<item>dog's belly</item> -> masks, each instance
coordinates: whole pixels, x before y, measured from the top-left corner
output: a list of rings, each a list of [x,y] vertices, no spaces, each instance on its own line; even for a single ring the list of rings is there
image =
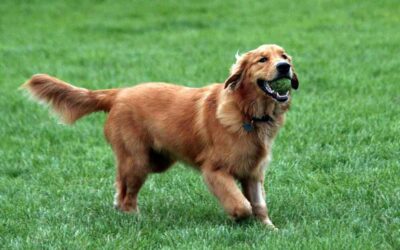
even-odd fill
[[[201,152],[202,146],[197,143],[178,143],[174,140],[168,137],[168,140],[164,140],[163,143],[159,140],[154,140],[154,149],[157,151],[167,152],[170,156],[170,157],[186,163],[196,168],[200,168],[204,161],[200,159]]]
[[[208,165],[213,165],[212,168],[223,170],[225,170],[238,177],[247,177],[254,174],[258,175],[263,168],[269,153],[268,146],[261,144],[254,144],[247,141],[243,142],[232,140],[232,143],[218,143],[211,145],[207,144],[201,136],[196,136],[196,133],[192,133],[190,137],[185,136],[186,134],[180,134],[177,132],[172,136],[166,136],[164,133],[153,139],[153,147],[157,150],[169,153],[173,158],[184,162],[198,169],[200,169]]]

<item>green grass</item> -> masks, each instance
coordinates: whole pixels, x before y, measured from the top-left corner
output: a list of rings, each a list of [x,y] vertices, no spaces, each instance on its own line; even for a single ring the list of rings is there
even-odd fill
[[[399,82],[400,7],[397,1],[295,1],[285,0],[263,1],[125,1],[37,1],[1,0],[0,8],[0,247],[6,249],[55,248],[109,248],[172,248],[339,249],[400,249],[400,99]],[[115,170],[112,152],[103,137],[104,114],[95,114],[80,121],[71,127],[61,125],[40,106],[30,101],[16,88],[34,73],[48,73],[80,86],[93,89],[127,86],[146,81],[168,81],[190,86],[202,86],[208,83],[225,81],[236,50],[246,51],[264,43],[281,44],[294,58],[300,81],[300,90],[295,93],[292,109],[274,147],[274,159],[266,177],[267,199],[272,220],[280,228],[280,232],[270,232],[254,220],[237,224],[229,220],[202,182],[199,174],[180,164],[165,174],[151,176],[139,195],[141,214],[137,217],[116,212],[112,207]]]

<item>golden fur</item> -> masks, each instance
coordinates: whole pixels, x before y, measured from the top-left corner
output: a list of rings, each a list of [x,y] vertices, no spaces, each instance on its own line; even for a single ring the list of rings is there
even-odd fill
[[[35,75],[24,85],[34,97],[48,102],[66,123],[72,123],[84,115],[97,111],[109,112],[104,130],[107,140],[111,145],[116,157],[117,167],[116,185],[117,189],[116,207],[123,211],[138,211],[137,202],[137,195],[148,174],[165,171],[177,160],[183,161],[200,170],[207,185],[231,217],[238,219],[254,215],[267,225],[273,226],[268,216],[263,182],[265,169],[270,158],[272,142],[285,119],[285,113],[289,108],[291,96],[287,102],[280,103],[264,93],[256,84],[258,79],[272,79],[277,75],[276,63],[282,61],[291,63],[291,59],[280,46],[272,45],[264,45],[237,58],[237,62],[232,66],[230,75],[224,84],[215,84],[201,88],[191,88],[163,83],[147,83],[128,88],[93,91],[73,86],[53,77],[43,74]],[[261,117],[266,114],[273,118],[273,122],[253,123],[254,131],[243,130],[243,124],[250,121],[252,117]],[[268,62],[260,62],[260,57],[268,57]],[[237,187],[235,180],[241,182],[242,190]]]

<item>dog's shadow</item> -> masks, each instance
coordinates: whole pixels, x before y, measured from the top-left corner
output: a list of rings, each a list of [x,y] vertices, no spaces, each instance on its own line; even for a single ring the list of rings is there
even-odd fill
[[[253,217],[237,221],[230,218],[219,205],[218,202],[213,200],[213,196],[198,202],[202,204],[183,204],[180,199],[173,203],[167,202],[153,201],[141,202],[140,213],[125,213],[118,210],[114,209],[116,216],[121,220],[127,222],[126,226],[135,225],[136,229],[141,230],[149,229],[156,230],[168,229],[169,230],[183,230],[215,228],[223,228],[228,231],[243,230],[261,230],[265,229],[266,232],[271,231],[257,219]],[[287,222],[284,218],[280,217],[274,221],[279,228],[284,228]],[[121,224],[125,224],[123,221]]]

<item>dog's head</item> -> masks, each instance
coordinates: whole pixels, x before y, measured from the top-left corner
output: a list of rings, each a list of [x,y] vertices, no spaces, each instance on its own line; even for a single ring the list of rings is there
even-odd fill
[[[230,75],[225,82],[225,88],[230,88],[233,90],[241,88],[256,88],[259,93],[269,97],[279,102],[286,102],[289,98],[289,92],[282,94],[275,91],[271,88],[271,84],[276,81],[284,79],[289,79],[291,82],[291,87],[296,90],[299,86],[299,82],[296,74],[293,68],[291,57],[284,51],[284,49],[276,45],[262,45],[256,49],[248,52],[242,55],[236,55],[237,60],[236,63],[232,66]]]

